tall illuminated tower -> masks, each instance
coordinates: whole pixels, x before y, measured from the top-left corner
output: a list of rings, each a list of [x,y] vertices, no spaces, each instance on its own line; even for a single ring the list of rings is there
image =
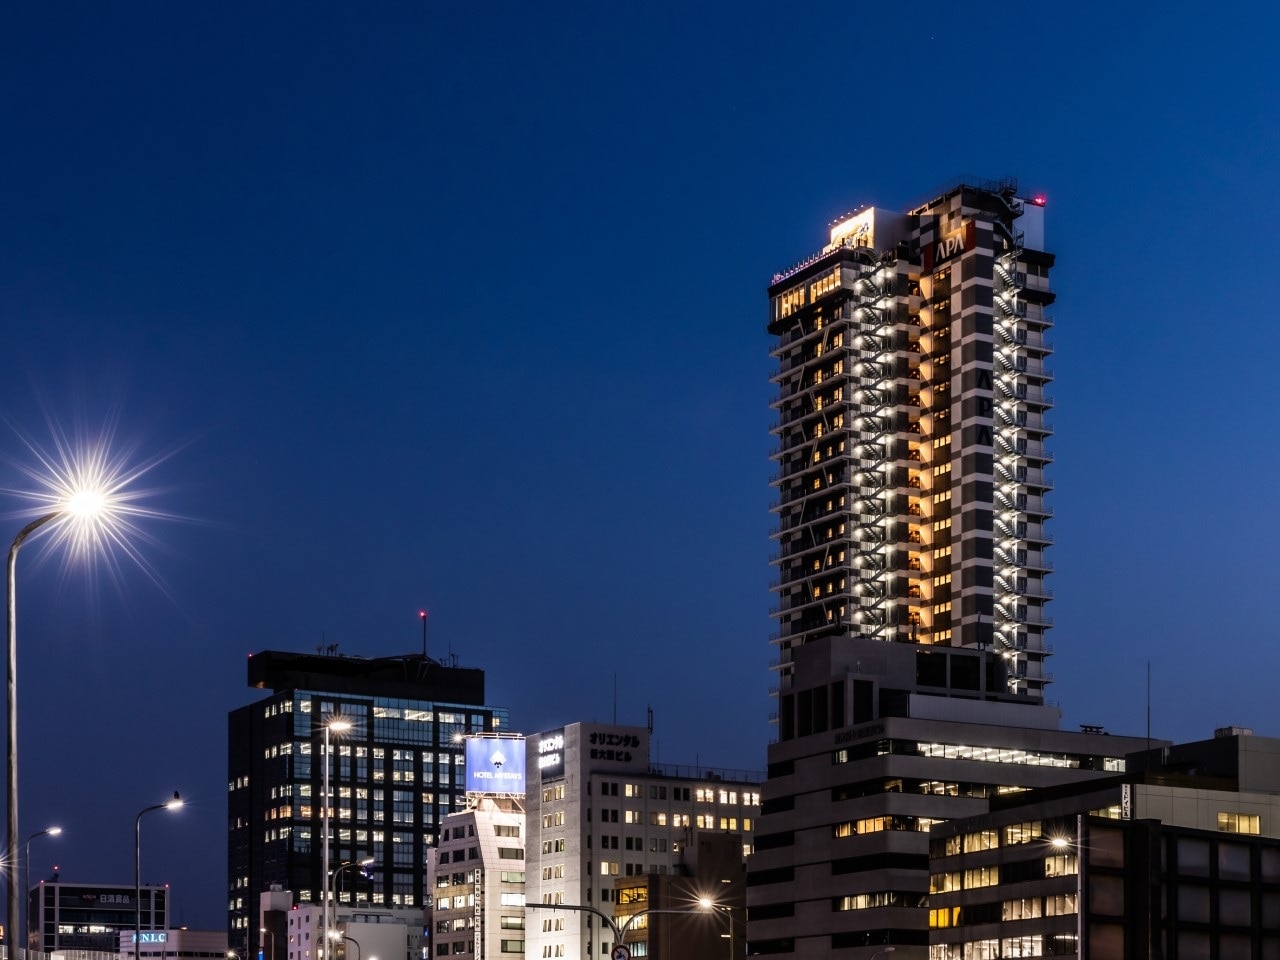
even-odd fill
[[[793,648],[819,636],[852,636],[935,645],[994,649],[1008,662],[1008,690],[1038,698],[1044,692],[1046,644],[1047,505],[1048,370],[1052,255],[1043,251],[1043,202],[1018,198],[1012,182],[959,184],[907,215],[870,207],[835,223],[822,251],[773,278],[769,332],[776,337],[776,497],[778,665],[785,676]]]
[[[951,921],[930,908],[929,828],[938,822],[983,812],[1001,795],[1116,773],[1144,740],[1059,730],[1060,712],[1044,702],[1047,617],[1047,409],[1052,254],[1044,251],[1043,201],[1019,197],[1014,183],[967,180],[904,213],[867,207],[837,221],[820,251],[773,278],[768,329],[774,338],[775,475],[777,738],[768,748],[768,772],[748,870],[748,953],[806,960],[872,960],[892,946],[896,960],[926,960],[931,927]]]

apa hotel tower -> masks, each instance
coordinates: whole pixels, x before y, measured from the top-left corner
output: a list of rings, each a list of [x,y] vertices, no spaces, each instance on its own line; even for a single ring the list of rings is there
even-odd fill
[[[836,221],[820,251],[772,278],[768,330],[774,338],[775,582],[777,724],[748,875],[750,953],[802,958],[870,958],[892,946],[898,960],[927,956],[929,909],[928,829],[934,823],[985,811],[994,796],[1117,772],[1140,740],[1059,730],[1060,712],[1046,703],[1048,533],[1049,344],[1052,254],[1045,250],[1043,199],[1020,197],[1015,183],[965,179],[903,213],[869,206]]]
[[[977,190],[961,186],[906,215],[870,207],[835,224],[821,252],[774,278],[769,331],[776,337],[777,491],[778,640],[784,673],[791,649],[816,637],[847,635],[946,646],[993,648],[1007,660],[1009,691],[1039,695],[1046,680],[1046,490],[1049,328],[1051,254],[1043,252],[1043,206],[1017,198],[1010,184]]]

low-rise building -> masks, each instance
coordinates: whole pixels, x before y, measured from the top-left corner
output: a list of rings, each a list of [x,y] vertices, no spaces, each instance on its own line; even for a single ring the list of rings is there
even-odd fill
[[[478,960],[525,957],[525,896],[526,878],[524,852],[525,814],[518,797],[478,797],[472,809],[447,816],[428,873],[433,903],[430,922],[431,953],[434,957],[466,954]]]
[[[1134,957],[1211,958],[1218,960],[1280,958],[1280,741],[1229,729],[1214,739],[1131,755],[1125,775],[994,800],[991,812],[934,825],[930,833],[930,960],[989,960],[1012,957],[1055,956],[1108,960]]]
[[[142,945],[139,952],[134,949],[135,932],[131,930],[119,933],[118,954],[124,960],[132,960],[136,955],[145,960],[228,960],[228,939],[225,931],[193,930],[181,927],[172,929],[142,931]]]
[[[42,880],[29,891],[28,906],[30,949],[39,952],[57,952],[69,960],[76,960],[94,954],[114,954],[121,948],[121,933],[127,933],[131,946],[136,922],[145,933],[163,934],[168,929],[169,885],[146,885],[141,888],[141,904],[136,900],[134,885],[68,883],[56,878],[48,881]],[[161,951],[149,949],[163,944],[147,944],[144,939],[142,957],[153,953],[158,958]]]
[[[264,940],[263,956],[276,956],[281,960],[422,960],[424,954],[425,912],[417,908],[386,908],[334,906],[331,913],[330,950],[321,950],[322,925],[321,904],[295,902],[286,910],[280,909],[283,901],[293,896],[290,891],[276,890],[264,892],[260,898],[259,932]]]

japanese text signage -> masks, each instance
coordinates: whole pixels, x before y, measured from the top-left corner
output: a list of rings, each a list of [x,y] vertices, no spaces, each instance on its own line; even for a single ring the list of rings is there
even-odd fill
[[[599,731],[589,734],[589,759],[630,763],[633,759],[633,750],[641,746],[640,738],[634,734]]]
[[[544,780],[558,778],[564,776],[564,735],[563,729],[546,734],[538,740],[537,761],[540,778]]]

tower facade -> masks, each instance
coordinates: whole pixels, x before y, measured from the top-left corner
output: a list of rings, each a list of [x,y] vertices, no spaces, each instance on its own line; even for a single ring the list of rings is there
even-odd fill
[[[267,697],[229,714],[228,763],[228,857],[229,943],[237,956],[248,957],[263,949],[259,905],[263,891],[289,891],[297,904],[322,903],[324,771],[328,765],[331,891],[338,915],[362,909],[423,908],[427,880],[425,867],[445,815],[465,808],[464,736],[506,731],[507,710],[484,705],[484,671],[445,665],[418,655],[373,658],[264,652],[248,659],[249,686],[271,691]],[[285,957],[285,934],[268,926],[268,958]],[[339,718],[351,727],[330,737],[331,754],[324,755],[325,725]],[[318,945],[301,960],[322,960]]]
[[[905,214],[869,207],[835,223],[822,250],[776,277],[770,287],[770,332],[775,338],[776,529],[777,668],[787,674],[795,647],[822,636],[854,636],[996,650],[1007,662],[1009,691],[1042,698],[1046,674],[1047,533],[1048,373],[1052,254],[1044,252],[1043,203],[1020,199],[1011,181],[956,184],[935,199]]]

